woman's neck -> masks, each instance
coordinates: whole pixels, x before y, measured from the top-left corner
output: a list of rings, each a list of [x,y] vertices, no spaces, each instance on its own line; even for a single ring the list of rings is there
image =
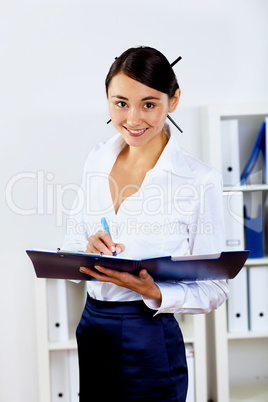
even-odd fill
[[[162,132],[153,138],[145,145],[141,147],[135,147],[127,145],[123,150],[121,157],[123,157],[125,162],[127,165],[137,169],[146,170],[152,169],[158,160],[164,149],[168,141],[168,139],[163,129]]]

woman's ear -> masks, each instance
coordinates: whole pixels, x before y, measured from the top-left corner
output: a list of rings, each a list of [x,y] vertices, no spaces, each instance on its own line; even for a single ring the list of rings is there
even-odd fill
[[[180,97],[181,93],[181,91],[179,87],[175,92],[174,96],[171,98],[170,103],[170,107],[169,112],[171,113],[175,111],[179,102]]]

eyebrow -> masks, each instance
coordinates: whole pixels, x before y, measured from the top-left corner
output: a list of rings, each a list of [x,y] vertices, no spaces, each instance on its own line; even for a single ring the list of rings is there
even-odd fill
[[[149,97],[146,97],[142,99],[141,100],[141,101],[156,100],[161,100],[160,98],[152,96],[147,96]],[[125,100],[129,100],[129,99],[123,96],[119,95],[115,95],[111,97],[114,98]]]

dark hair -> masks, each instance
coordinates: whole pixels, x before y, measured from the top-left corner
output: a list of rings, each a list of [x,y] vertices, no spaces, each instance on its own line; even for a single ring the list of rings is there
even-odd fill
[[[122,53],[119,57],[115,59],[114,63],[112,64],[105,80],[106,92],[108,95],[108,89],[112,79],[116,74],[123,73],[131,78],[144,84],[154,89],[167,94],[170,99],[174,96],[175,92],[179,87],[175,74],[168,60],[162,53],[155,49],[150,47],[140,47],[136,48],[131,48]]]

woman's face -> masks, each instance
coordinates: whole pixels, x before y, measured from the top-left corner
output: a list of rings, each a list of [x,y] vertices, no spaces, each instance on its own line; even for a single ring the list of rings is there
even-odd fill
[[[178,99],[175,106],[174,97],[171,101],[167,94],[161,92],[151,88],[129,77],[122,73],[118,73],[111,81],[108,91],[108,103],[110,116],[114,126],[123,137],[128,145],[138,147],[145,145],[158,134],[163,133],[163,129],[165,122],[168,113],[174,111],[177,105]]]

